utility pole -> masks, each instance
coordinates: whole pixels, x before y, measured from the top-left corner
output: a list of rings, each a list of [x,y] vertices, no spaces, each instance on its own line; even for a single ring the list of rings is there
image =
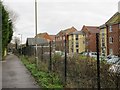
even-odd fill
[[[100,66],[99,53],[99,33],[96,33],[96,45],[97,57],[97,84],[98,88],[97,86],[98,90],[100,90],[100,86],[101,88],[100,83]]]
[[[36,56],[36,64],[38,68],[38,58],[37,45],[37,0],[35,0],[35,30],[36,36],[35,34],[36,38],[35,36],[36,49],[36,54],[35,52]]]

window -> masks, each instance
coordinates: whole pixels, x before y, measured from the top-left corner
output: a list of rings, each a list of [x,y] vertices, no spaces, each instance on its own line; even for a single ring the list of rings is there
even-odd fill
[[[76,52],[79,53],[79,49],[76,49]]]
[[[109,43],[113,43],[113,38],[111,37],[109,37]]]
[[[119,30],[120,28],[120,23],[119,25]]]
[[[83,41],[83,44],[85,44],[85,41]]]
[[[112,26],[109,26],[109,31],[112,32]]]
[[[79,47],[79,43],[77,41],[76,43],[76,47]]]
[[[73,48],[71,49],[73,54],[74,51]]]
[[[104,38],[102,38],[102,42],[105,42]]]
[[[72,44],[73,46],[73,41]]]
[[[102,33],[102,37],[106,36],[105,35],[105,33]]]
[[[86,45],[88,45],[89,44],[87,40]]]
[[[76,40],[78,40],[78,35],[76,35]]]
[[[105,43],[102,43],[102,47],[105,47]]]
[[[113,54],[113,50],[111,49],[109,49],[109,54]]]
[[[86,39],[88,36],[88,34],[86,34]]]
[[[73,39],[73,34],[72,36],[72,41]]]
[[[119,37],[119,43],[120,41],[120,35]]]
[[[104,33],[104,29],[101,29],[101,33]]]

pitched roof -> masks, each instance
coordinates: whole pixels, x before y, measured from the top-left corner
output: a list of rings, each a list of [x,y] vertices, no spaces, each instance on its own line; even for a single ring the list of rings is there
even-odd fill
[[[85,33],[82,31],[76,31],[69,34],[70,35],[83,35]]]
[[[50,35],[51,39],[54,40],[55,40],[55,35]]]
[[[41,33],[37,34],[38,39],[39,38],[43,38],[47,40],[50,40],[51,42],[52,39],[48,33],[46,31],[45,33]],[[36,36],[35,35],[35,37],[36,37]],[[46,36],[47,36],[47,37],[46,38]]]
[[[36,40],[37,42],[38,46],[39,45],[43,44],[48,43],[47,40],[46,40],[42,38],[27,38],[26,44],[29,45],[36,45]]]
[[[63,35],[72,33],[73,32],[77,31],[77,29],[73,27],[69,28],[64,30],[61,30],[57,35],[58,37],[61,33]]]
[[[104,24],[98,27],[101,29],[106,27],[106,25]]]
[[[41,33],[37,34],[37,37],[41,37],[42,39],[45,35],[49,35],[48,34],[46,31],[45,33]],[[35,37],[36,37],[36,36],[35,35]]]
[[[64,33],[68,34],[72,32],[77,31],[77,29],[73,27],[72,27],[70,28],[69,28],[63,31]]]
[[[109,25],[107,24],[113,24],[120,23],[120,13],[118,12],[116,12],[105,24]]]
[[[99,33],[99,27],[95,26],[85,26],[84,24],[83,28],[85,28],[89,31],[87,32],[94,33]]]

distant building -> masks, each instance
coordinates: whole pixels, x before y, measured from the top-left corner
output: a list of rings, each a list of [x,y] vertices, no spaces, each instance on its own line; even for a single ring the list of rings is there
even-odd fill
[[[45,32],[46,33],[42,33],[36,34],[38,35],[34,37],[41,38],[42,38],[48,41],[48,42],[53,40],[51,36],[47,33]]]
[[[108,54],[112,54],[115,55],[120,56],[120,13],[118,12],[117,12],[106,22],[107,32],[107,52]]]
[[[61,51],[63,51],[64,53],[65,49],[64,51],[65,47],[65,38],[66,36],[67,46],[67,53],[69,48],[68,46],[69,42],[68,41],[68,35],[73,32],[77,31],[77,29],[73,27],[70,28],[66,29],[67,30],[62,30],[56,35],[55,40],[56,50]]]
[[[26,45],[27,46],[35,46],[37,43],[38,46],[48,43],[47,40],[46,40],[42,38],[27,38]]]
[[[27,46],[23,48],[23,54],[28,55],[30,56],[35,55],[36,49],[36,43],[37,45],[38,52],[39,54],[41,50],[41,46],[42,48],[44,45],[45,48],[43,49],[48,50],[49,46],[47,45],[49,45],[47,40],[46,40],[42,38],[27,38],[26,45]]]
[[[10,52],[14,52],[15,48],[16,50],[16,45],[12,43],[9,43],[7,47],[9,53]]]
[[[88,52],[96,52],[96,33],[99,33],[99,27],[95,26],[86,26],[84,25],[82,29],[82,30],[85,34],[85,51]]]
[[[55,42],[55,35],[49,35],[52,41]]]
[[[69,53],[80,53],[85,51],[85,36],[84,32],[80,31],[75,31],[77,32],[73,32],[68,35],[69,39]]]
[[[106,25],[104,24],[99,27],[100,31],[100,47],[101,55],[106,56],[107,56],[107,32]]]

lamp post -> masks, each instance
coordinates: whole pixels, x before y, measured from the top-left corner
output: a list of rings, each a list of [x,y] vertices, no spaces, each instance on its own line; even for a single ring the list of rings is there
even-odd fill
[[[35,36],[36,49],[35,55],[36,59],[36,64],[38,67],[38,57],[37,53],[38,55],[37,48],[37,0],[35,0],[35,34],[36,38]]]
[[[20,44],[21,47],[21,56],[22,54],[22,34],[17,34],[21,36],[21,43],[20,41],[21,45]]]

